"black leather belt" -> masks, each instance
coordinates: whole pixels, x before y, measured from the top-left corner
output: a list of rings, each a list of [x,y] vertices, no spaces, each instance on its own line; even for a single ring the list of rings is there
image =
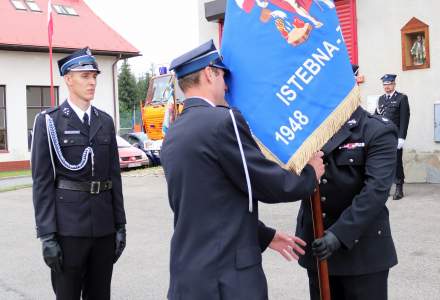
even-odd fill
[[[57,188],[62,189],[78,191],[88,192],[91,194],[99,194],[99,193],[104,191],[109,190],[112,188],[112,182],[110,181],[98,181],[84,182],[80,182],[67,180],[63,180],[59,179],[61,180],[57,180],[56,185]]]

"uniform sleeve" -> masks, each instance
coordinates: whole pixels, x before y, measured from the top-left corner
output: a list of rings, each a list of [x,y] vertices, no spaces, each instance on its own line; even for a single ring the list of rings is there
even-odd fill
[[[41,114],[37,116],[37,118],[33,130],[31,162],[33,185],[33,200],[37,233],[37,237],[51,233],[57,232],[55,202],[55,194],[54,173],[50,153],[48,138],[45,125],[45,116]]]
[[[335,234],[338,238],[348,249],[352,248],[355,242],[375,219],[380,212],[384,207],[387,200],[389,191],[395,176],[397,137],[396,128],[390,124],[380,128],[373,133],[373,136],[367,145],[366,154],[364,185],[359,194],[354,197],[351,205],[345,209],[339,218],[328,230]]]
[[[275,235],[276,231],[275,229],[266,226],[263,222],[259,221],[258,226],[258,232],[259,244],[262,252],[264,252],[269,245],[272,241]]]
[[[126,224],[126,220],[123,197],[122,188],[121,173],[120,169],[118,149],[116,140],[116,136],[114,127],[113,122],[111,122],[112,130],[110,146],[110,173],[112,184],[112,198],[114,214],[115,221],[115,225]]]
[[[400,120],[398,137],[404,139],[406,139],[410,116],[410,111],[408,99],[407,95],[403,95],[403,97],[400,103]]]
[[[235,110],[234,113],[248,168],[252,189],[254,199],[267,203],[293,202],[310,196],[313,192],[317,184],[316,176],[314,170],[311,166],[307,165],[299,176],[282,168],[276,163],[265,158],[252,137],[251,133],[242,115]],[[241,156],[232,121],[229,114],[218,127],[217,135],[219,162],[225,172],[234,184],[242,191],[247,194],[247,190],[246,179]]]

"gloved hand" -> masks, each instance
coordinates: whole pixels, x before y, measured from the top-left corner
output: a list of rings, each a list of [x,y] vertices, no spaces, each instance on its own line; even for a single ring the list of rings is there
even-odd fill
[[[126,232],[125,225],[123,224],[119,225],[117,225],[116,230],[115,241],[116,245],[115,252],[114,263],[116,263],[119,258],[124,250],[126,245]]]
[[[57,272],[61,272],[62,268],[63,259],[61,247],[57,241],[56,236],[53,232],[52,234],[48,234],[40,237],[42,244],[42,252],[44,260],[47,266],[49,266],[53,271]]]
[[[402,149],[403,145],[404,145],[405,139],[399,138],[398,141],[397,149]]]
[[[320,261],[326,259],[331,256],[333,252],[340,248],[341,244],[337,237],[330,231],[325,231],[325,232],[324,236],[313,241],[312,245],[312,249],[313,255],[317,257]]]

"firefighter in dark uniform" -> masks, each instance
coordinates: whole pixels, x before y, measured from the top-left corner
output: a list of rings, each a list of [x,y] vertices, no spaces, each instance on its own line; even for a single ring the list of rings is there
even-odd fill
[[[80,299],[82,293],[83,299],[110,299],[110,290],[113,265],[122,253],[126,239],[125,227],[126,221],[123,200],[121,179],[114,124],[112,118],[104,112],[90,105],[95,93],[97,76],[100,72],[97,64],[89,49],[84,48],[58,61],[60,73],[64,77],[69,93],[68,99],[58,107],[49,109],[37,115],[34,124],[34,131],[31,154],[33,185],[33,200],[35,213],[37,236],[41,241],[44,261],[50,267],[52,284],[57,299]]]
[[[321,201],[325,233],[324,237],[314,240],[310,202],[306,200],[302,201],[297,220],[296,235],[307,241],[306,254],[299,259],[300,265],[306,268],[309,278],[310,296],[312,300],[319,300],[319,284],[316,267],[316,257],[328,260],[331,296],[335,300],[387,300],[387,281],[389,269],[398,262],[390,228],[388,209],[385,205],[395,172],[397,133],[394,124],[382,117],[371,115],[359,106],[349,120],[332,138],[323,148],[325,171],[320,183]]]
[[[291,241],[280,239],[280,235],[258,222],[258,200],[269,203],[290,202],[312,193],[324,168],[319,153],[313,157],[300,176],[291,173],[265,158],[256,144],[244,119],[239,112],[230,110],[224,99],[226,87],[224,75],[227,70],[212,41],[210,41],[174,60],[170,69],[174,70],[186,98],[183,111],[167,132],[161,151],[161,158],[168,186],[169,203],[174,213],[174,231],[171,243],[169,299],[208,300],[217,299],[228,300],[263,300],[267,299],[267,283],[262,267],[262,251],[268,246],[275,250],[274,244],[284,244],[296,249],[294,236]]]
[[[395,88],[395,80],[397,75],[393,74],[385,74],[381,79],[383,83],[385,94],[379,98],[375,114],[380,115],[392,121],[397,126],[398,130],[397,160],[395,181],[396,187],[395,193],[393,196],[393,200],[399,200],[404,196],[403,191],[404,177],[405,179],[402,159],[403,147],[407,134],[410,116],[410,109],[407,95],[396,91]]]

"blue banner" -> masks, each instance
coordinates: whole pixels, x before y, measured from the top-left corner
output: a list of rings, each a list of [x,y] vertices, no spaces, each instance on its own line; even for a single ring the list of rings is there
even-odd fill
[[[230,105],[241,110],[262,150],[273,159],[297,171],[301,170],[312,153],[320,149],[324,144],[344,123],[359,104],[359,98],[354,77],[333,1],[329,0],[227,0],[227,5],[221,51],[226,65],[231,71],[231,75],[227,79],[228,88],[227,99]]]

